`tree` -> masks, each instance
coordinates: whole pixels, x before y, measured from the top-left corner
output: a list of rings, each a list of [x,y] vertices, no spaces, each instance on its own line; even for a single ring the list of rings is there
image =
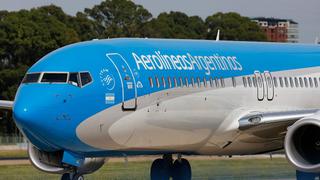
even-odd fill
[[[0,41],[0,56],[2,61],[6,60],[11,68],[15,68],[21,65],[26,65],[30,66],[43,56],[48,53],[62,46],[76,42],[80,40],[76,32],[57,19],[54,15],[47,13],[41,8],[37,9],[33,9],[29,11],[23,10],[16,12],[7,13],[6,15],[2,16],[2,20],[0,23],[0,32],[1,36]]]
[[[179,12],[170,12],[169,14],[167,13],[161,13],[157,18],[152,20],[149,23],[148,22],[144,28],[146,38],[147,37],[168,38],[193,39],[198,39],[205,38],[206,27],[203,21],[200,17],[196,16],[194,16],[190,17],[183,13]]]
[[[20,66],[19,68],[13,69],[5,69],[0,71],[0,98],[1,100],[6,99],[10,100],[14,99],[15,93],[19,84],[21,81],[25,73],[28,68],[28,66]]]
[[[81,41],[83,41],[95,39],[103,37],[100,35],[103,34],[103,28],[97,22],[93,20],[88,18],[87,15],[81,12],[78,12],[75,17],[71,17],[68,22],[69,27],[74,29],[77,33]]]
[[[205,21],[205,23],[208,29],[207,38],[208,39],[214,39],[216,38],[216,34],[219,28],[221,30],[221,34],[220,39],[225,40],[251,41],[265,41],[267,40],[265,34],[264,34],[256,23],[251,21],[249,18],[245,17],[242,16],[237,13],[218,13],[208,17]]]
[[[45,14],[47,14],[54,17],[69,28],[74,30],[77,34],[78,38],[80,38],[81,41],[95,39],[93,38],[98,38],[102,32],[102,30],[98,23],[96,21],[89,19],[87,15],[81,12],[79,12],[74,16],[67,15],[60,7],[54,5],[50,5],[48,6],[44,6],[37,9],[39,11]]]
[[[86,8],[85,13],[89,18],[97,22],[100,26],[103,31],[101,38],[114,37],[141,37],[141,30],[145,23],[149,21],[152,17],[151,13],[144,8],[140,5],[135,5],[132,1],[126,0],[107,0],[98,5],[94,6],[92,9]]]

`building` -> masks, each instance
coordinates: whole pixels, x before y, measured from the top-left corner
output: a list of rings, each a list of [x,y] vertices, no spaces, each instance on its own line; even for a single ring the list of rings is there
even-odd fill
[[[253,18],[252,21],[256,22],[262,29],[266,34],[268,41],[277,42],[283,42],[298,43],[299,39],[298,23],[288,19],[284,19],[268,18],[260,17],[258,18]]]

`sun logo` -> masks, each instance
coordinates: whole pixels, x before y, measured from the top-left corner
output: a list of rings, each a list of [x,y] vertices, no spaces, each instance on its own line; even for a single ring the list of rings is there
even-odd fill
[[[102,69],[99,74],[100,75],[100,79],[103,86],[107,88],[107,89],[111,91],[112,90],[114,89],[115,85],[115,79],[113,75],[112,75],[108,69]]]

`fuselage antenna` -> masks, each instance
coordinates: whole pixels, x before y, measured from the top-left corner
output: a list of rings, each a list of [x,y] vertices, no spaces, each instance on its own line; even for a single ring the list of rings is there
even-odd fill
[[[220,39],[220,29],[218,29],[216,39],[216,41],[219,41]]]

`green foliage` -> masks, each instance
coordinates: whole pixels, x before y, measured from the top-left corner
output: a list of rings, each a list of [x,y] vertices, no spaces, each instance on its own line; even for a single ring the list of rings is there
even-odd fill
[[[257,25],[248,18],[243,17],[236,13],[218,13],[208,17],[205,21],[197,16],[189,16],[184,13],[179,12],[161,13],[157,18],[152,18],[151,13],[142,6],[134,3],[128,0],[106,0],[91,8],[86,8],[83,12],[79,12],[74,16],[67,15],[60,7],[53,5],[45,6],[28,10],[21,10],[16,12],[0,11],[0,99],[13,100],[19,84],[28,68],[45,55],[50,52],[63,46],[73,43],[97,38],[128,37],[172,38],[189,39],[215,39],[217,30],[221,29],[221,39],[228,40],[238,40],[261,41],[267,40],[265,36]],[[9,118],[2,119],[1,123],[8,124],[1,127],[13,127],[13,121]]]
[[[58,20],[55,14],[50,13],[50,7],[43,7],[36,9],[31,9],[30,11],[22,10],[18,12],[10,12],[2,16],[2,20],[0,22],[0,52],[4,52],[0,54],[1,59],[9,60],[9,67],[15,68],[21,65],[31,65],[44,55],[64,45],[76,42],[80,40],[75,30],[69,27],[64,23]]]
[[[98,5],[94,6],[92,9],[86,8],[85,13],[89,18],[95,20],[99,25],[99,29],[98,31],[102,30],[101,38],[116,37],[141,37],[141,29],[145,23],[149,21],[152,17],[151,13],[144,8],[140,5],[135,5],[132,1],[126,0],[107,0]]]
[[[20,66],[19,68],[13,69],[5,69],[0,71],[0,99],[14,99],[15,93],[19,84],[21,81],[28,67],[29,66]]]
[[[167,38],[193,39],[200,39],[204,38],[206,33],[206,29],[205,25],[203,21],[200,17],[196,16],[194,16],[190,17],[183,13],[179,12],[170,12],[169,14],[167,13],[162,13],[155,19],[153,19],[149,22],[148,22],[144,28],[145,35],[146,37]]]
[[[97,38],[102,37],[101,35],[103,32],[103,28],[95,21],[88,18],[87,15],[81,12],[78,12],[76,16],[69,19],[68,21],[68,25],[74,29],[77,33],[81,41],[96,39]]]
[[[266,35],[261,31],[259,27],[256,23],[251,21],[249,18],[245,17],[242,16],[237,13],[218,13],[208,17],[207,18],[205,22],[208,29],[208,32],[206,38],[209,39],[215,39],[218,29],[222,30],[221,31],[221,35],[220,39],[222,40],[226,40],[249,41],[266,41]]]

